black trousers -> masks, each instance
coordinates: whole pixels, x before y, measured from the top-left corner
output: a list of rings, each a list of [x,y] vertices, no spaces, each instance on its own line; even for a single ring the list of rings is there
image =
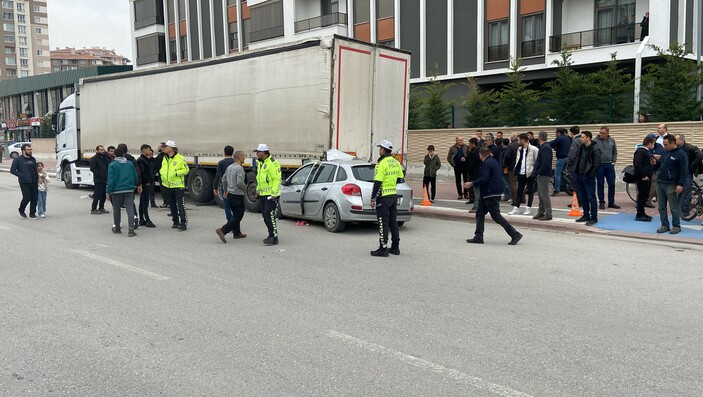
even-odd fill
[[[232,216],[226,224],[222,228],[225,234],[232,232],[235,237],[241,234],[240,224],[245,212],[244,199],[243,195],[228,194],[227,198],[230,208],[232,212]]]
[[[153,199],[153,184],[148,185],[143,187],[142,191],[140,195],[139,204],[139,209],[138,213],[140,222],[145,221],[150,221],[149,213],[148,212],[150,204]]]
[[[485,228],[485,217],[487,213],[490,215],[494,222],[501,226],[511,238],[517,235],[518,233],[514,227],[500,214],[500,197],[496,196],[497,197],[480,198],[476,214],[476,223],[475,238],[482,241]]]
[[[434,200],[436,195],[436,177],[424,176],[423,179],[423,186],[427,188],[429,197],[429,199]]]
[[[174,223],[182,224],[187,225],[187,216],[185,207],[184,188],[166,188],[166,194],[171,212],[172,219]]]
[[[155,197],[155,183],[151,183],[150,185],[149,183],[148,190],[149,188],[150,201],[152,205],[156,206]]]
[[[461,166],[457,165],[454,169],[456,187],[458,195],[462,196],[468,194],[468,190],[463,188],[463,183],[468,182],[468,170],[465,166]],[[463,182],[461,181],[463,177]]]
[[[106,184],[97,182],[94,185],[94,190],[93,199],[92,203],[91,210],[104,209],[106,198]]]
[[[386,248],[388,241],[388,234],[390,228],[392,247],[398,247],[400,239],[399,236],[399,228],[397,222],[397,195],[391,195],[376,198],[376,212],[379,228],[379,240],[380,246]]]
[[[646,215],[645,210],[645,203],[648,197],[651,184],[651,179],[643,180],[639,179],[636,183],[637,189],[637,202],[636,200],[637,216]]]
[[[276,212],[278,201],[269,199],[270,196],[263,196],[259,198],[261,199],[263,206],[262,213],[263,219],[267,227],[268,231],[268,237],[278,237],[277,228],[276,216]]]
[[[527,207],[532,207],[534,195],[535,182],[535,178],[529,177],[525,175],[517,175],[518,186],[517,187],[517,196],[521,198],[524,193],[525,187],[527,190]],[[520,207],[520,202],[513,202],[512,206]]]
[[[25,214],[26,207],[28,203],[30,206],[30,217],[36,216],[37,203],[38,199],[38,183],[19,183],[22,194],[22,199],[20,203],[18,210]]]

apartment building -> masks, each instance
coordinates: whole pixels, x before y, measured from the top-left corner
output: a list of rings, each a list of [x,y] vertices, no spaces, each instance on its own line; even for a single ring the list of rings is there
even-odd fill
[[[42,74],[51,72],[49,48],[49,40],[47,6],[46,1],[30,0],[1,0],[0,5],[2,16],[3,39],[0,45],[0,80],[5,80]]]
[[[83,49],[67,48],[61,49],[57,48],[50,52],[52,72],[55,72],[100,66],[115,66],[126,65],[131,61],[123,56],[118,54],[113,50],[100,47],[92,47]]]
[[[702,36],[695,0],[247,0],[132,0],[132,12],[135,67],[157,66],[191,61],[328,34],[337,34],[412,51],[411,83],[422,83],[436,75],[440,80],[462,81],[469,75],[478,78],[480,84],[497,84],[504,80],[512,58],[523,58],[527,79],[547,79],[554,75],[554,64],[563,49],[570,49],[576,67],[596,67],[609,60],[611,53],[617,52],[617,58],[633,64],[639,50],[645,59],[656,57],[656,52],[642,45],[640,23],[645,13],[650,12],[648,43],[666,48],[672,42],[686,43],[687,49],[696,52],[697,38]]]

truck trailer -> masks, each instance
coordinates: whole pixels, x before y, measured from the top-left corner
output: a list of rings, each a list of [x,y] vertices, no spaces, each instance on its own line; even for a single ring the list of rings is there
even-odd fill
[[[229,145],[248,154],[245,164],[248,190],[245,201],[248,210],[257,211],[254,150],[260,142],[268,144],[272,154],[281,164],[284,178],[306,162],[321,159],[328,150],[335,149],[365,160],[373,160],[376,155],[375,144],[385,139],[393,142],[395,155],[405,163],[406,158],[410,57],[408,52],[336,36],[330,36],[291,44],[183,64],[82,79],[76,91],[61,103],[56,117],[57,149],[57,177],[68,188],[94,184],[88,164],[98,145],[107,146],[125,143],[133,155],[138,156],[141,144],[155,145],[173,139],[191,168],[186,185],[192,200],[201,203],[213,201],[213,192],[220,183],[214,178],[218,161],[222,159],[224,146]],[[214,198],[221,205],[221,196]]]

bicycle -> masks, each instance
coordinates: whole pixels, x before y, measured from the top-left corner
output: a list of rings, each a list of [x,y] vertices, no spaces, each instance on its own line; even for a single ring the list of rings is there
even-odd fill
[[[699,184],[696,177],[694,177],[692,186],[684,190],[681,196],[681,218],[686,221],[690,221],[694,219],[698,216],[703,216],[703,186]]]

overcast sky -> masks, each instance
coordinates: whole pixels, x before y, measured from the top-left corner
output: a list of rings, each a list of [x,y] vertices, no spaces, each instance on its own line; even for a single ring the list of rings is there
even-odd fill
[[[47,0],[48,11],[50,47],[53,51],[57,47],[72,47],[79,48],[97,46],[115,50],[132,61],[131,32],[129,0]]]

